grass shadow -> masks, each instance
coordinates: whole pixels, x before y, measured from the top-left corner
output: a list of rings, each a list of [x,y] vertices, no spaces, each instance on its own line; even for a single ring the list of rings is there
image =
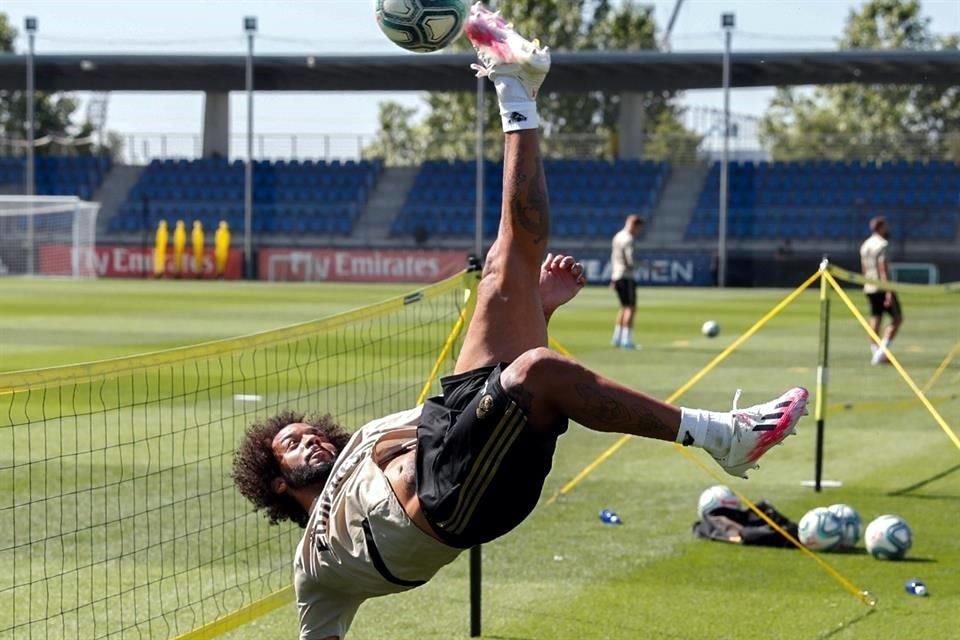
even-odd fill
[[[845,631],[854,625],[865,619],[877,611],[875,607],[871,607],[863,613],[855,617],[848,622],[840,624],[838,627],[822,635],[818,636],[819,640],[830,638],[840,633]]]
[[[903,496],[911,492],[928,485],[949,475],[960,470],[960,463],[925,479],[903,488],[888,493],[887,496]],[[947,499],[960,499],[958,496],[907,496],[910,497],[927,497]]]

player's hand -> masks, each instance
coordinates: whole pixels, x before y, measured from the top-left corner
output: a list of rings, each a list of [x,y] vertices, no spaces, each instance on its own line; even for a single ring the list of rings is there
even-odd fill
[[[576,261],[572,256],[547,254],[546,258],[541,267],[539,286],[542,303],[545,315],[549,317],[556,309],[576,296],[586,283],[586,279],[582,263]]]
[[[893,297],[892,293],[888,292],[885,296],[884,301],[884,307],[887,308],[891,308],[892,306],[893,301]]]

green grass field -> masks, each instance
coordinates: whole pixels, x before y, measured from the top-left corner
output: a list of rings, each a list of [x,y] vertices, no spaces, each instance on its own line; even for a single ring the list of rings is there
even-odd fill
[[[484,637],[514,640],[561,638],[767,639],[772,638],[952,638],[960,627],[960,453],[891,367],[870,367],[866,338],[851,314],[834,298],[829,406],[825,445],[825,477],[844,483],[819,495],[800,484],[813,476],[815,423],[812,416],[801,422],[799,436],[768,454],[749,482],[724,476],[723,481],[754,499],[766,498],[797,521],[808,508],[844,501],[858,509],[865,524],[882,513],[901,514],[914,529],[914,546],[905,562],[880,562],[863,553],[826,554],[822,557],[854,584],[873,593],[880,602],[869,610],[804,554],[793,550],[752,549],[695,540],[690,533],[699,492],[716,481],[662,442],[631,441],[555,504],[543,505],[516,531],[484,549]],[[406,291],[413,287],[381,286],[0,279],[0,372],[116,357],[250,333],[341,312]],[[668,397],[788,292],[771,290],[641,289],[637,336],[644,349],[633,354],[608,347],[615,304],[610,290],[592,287],[556,316],[551,334],[577,357],[604,374],[660,397]],[[694,387],[679,403],[724,410],[738,386],[744,389],[743,405],[765,400],[793,384],[815,385],[818,325],[818,295],[811,290]],[[466,554],[423,588],[366,603],[357,616],[350,638],[468,638],[468,571]],[[960,337],[960,296],[902,295],[908,323],[893,348],[919,386],[928,380]],[[544,501],[617,440],[574,427],[561,440]],[[951,363],[930,390],[930,398],[953,430],[960,430],[960,362]],[[296,614],[292,604],[225,636],[238,640],[296,637]],[[917,599],[904,593],[903,581],[916,576],[926,580],[931,596]],[[603,507],[616,509],[625,522],[617,528],[601,524],[596,513]],[[699,335],[700,323],[711,318],[721,322],[722,334],[711,341]]]

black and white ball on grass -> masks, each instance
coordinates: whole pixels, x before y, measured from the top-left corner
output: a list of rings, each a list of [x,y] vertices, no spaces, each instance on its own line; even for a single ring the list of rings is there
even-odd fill
[[[709,320],[704,322],[701,329],[702,333],[705,337],[712,338],[716,337],[720,332],[720,327],[717,321]]]
[[[868,524],[864,536],[866,550],[877,559],[896,560],[903,559],[912,545],[912,531],[906,521],[895,515],[882,515]]]
[[[698,502],[698,517],[702,519],[713,510],[720,508],[739,510],[743,510],[743,504],[739,497],[726,485],[714,485],[703,491],[700,496]]]
[[[375,9],[377,23],[385,35],[398,46],[413,52],[426,53],[437,51],[446,47],[462,33],[468,13],[468,0],[376,0]]]
[[[825,507],[817,507],[807,512],[801,519],[798,526],[798,540],[808,548],[819,551],[829,551],[837,548],[842,544],[844,531],[843,524],[837,516]]]

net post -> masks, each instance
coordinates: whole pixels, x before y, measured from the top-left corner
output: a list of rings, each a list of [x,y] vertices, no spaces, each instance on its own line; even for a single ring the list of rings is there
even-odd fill
[[[469,555],[469,582],[470,604],[470,637],[480,637],[482,633],[482,548],[480,544],[470,548]],[[465,287],[472,293],[469,297],[470,308],[467,315],[468,323],[472,317],[476,302],[476,290],[482,271],[481,256],[472,254],[467,257],[467,267],[465,273]]]
[[[482,547],[479,545],[470,548],[470,637],[480,637],[482,633],[481,628],[482,613],[481,609],[482,593]]]
[[[817,396],[815,412],[816,426],[816,443],[814,489],[817,493],[821,492],[822,486],[823,453],[828,375],[830,300],[828,283],[824,275],[829,266],[829,258],[825,255],[820,264],[820,318],[817,381],[816,390]]]

